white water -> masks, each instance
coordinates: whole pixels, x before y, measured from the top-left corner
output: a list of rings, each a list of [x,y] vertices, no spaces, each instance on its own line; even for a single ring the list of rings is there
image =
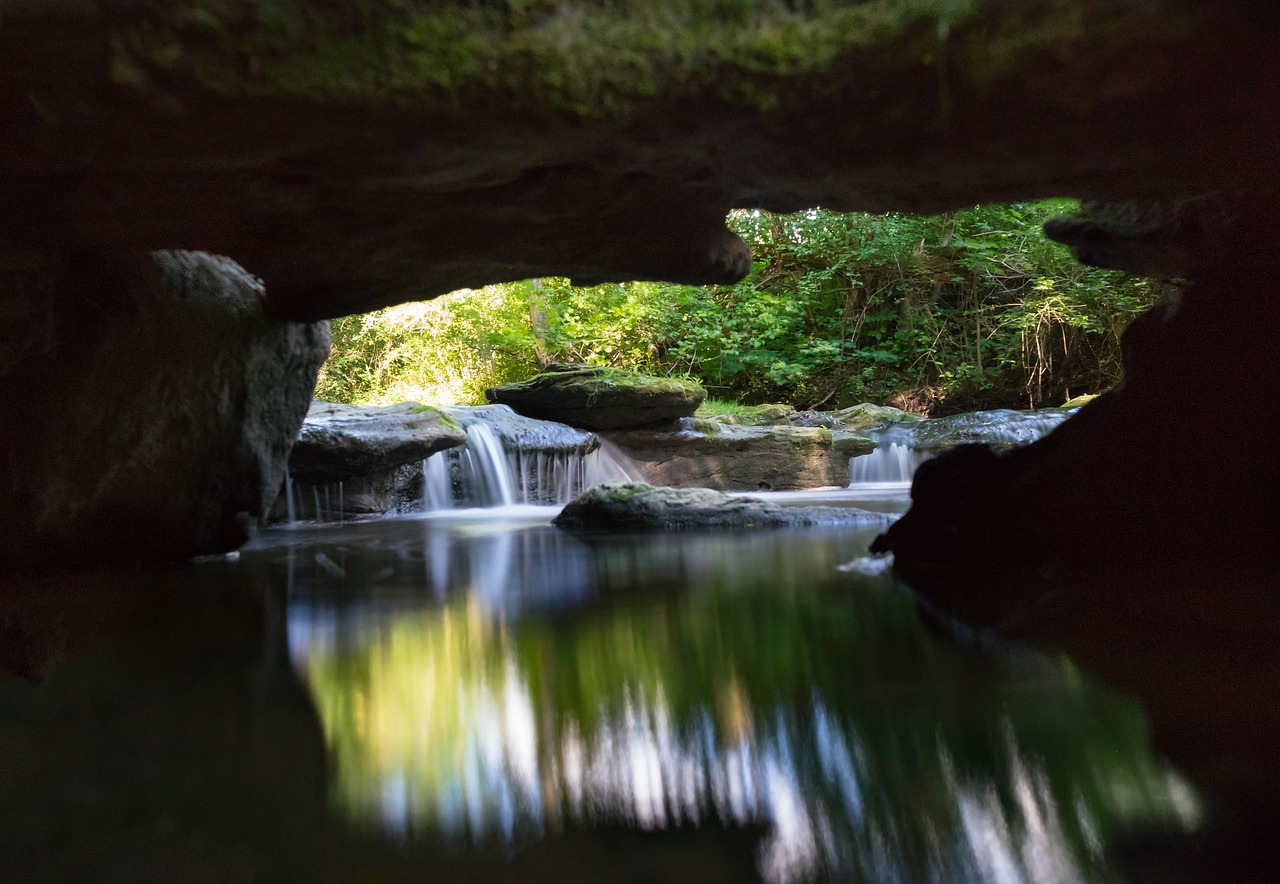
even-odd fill
[[[424,489],[423,504],[425,512],[436,512],[464,507],[511,507],[515,505],[562,506],[589,488],[607,481],[641,481],[641,475],[620,450],[602,439],[598,449],[584,456],[572,453],[531,450],[507,451],[496,434],[485,424],[477,422],[467,428],[468,440],[463,446],[432,455],[423,462]]]
[[[986,443],[999,450],[1027,444],[1046,435],[1062,423],[1075,410],[1049,409],[1040,411],[997,410],[957,415],[953,417],[921,421],[917,423],[898,423],[870,433],[879,446],[871,453],[850,459],[850,488],[865,493],[906,493],[918,467],[947,447],[968,442]]]
[[[930,457],[927,453],[911,448],[906,442],[885,440],[870,454],[855,457],[850,460],[850,488],[872,485],[909,484],[918,466]]]

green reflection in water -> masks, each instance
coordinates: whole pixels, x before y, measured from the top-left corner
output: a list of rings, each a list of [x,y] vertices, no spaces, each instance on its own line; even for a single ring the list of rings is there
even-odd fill
[[[295,659],[311,685],[337,762],[337,797],[350,814],[409,836],[522,845],[570,824],[617,820],[649,829],[708,820],[770,823],[756,862],[766,880],[791,881],[827,876],[858,881],[1108,881],[1103,848],[1119,835],[1145,824],[1193,826],[1198,810],[1186,786],[1152,756],[1138,707],[1089,683],[1069,668],[1030,655],[965,652],[925,631],[911,602],[880,578],[836,572],[835,565],[865,549],[865,538],[816,533],[600,541],[589,545],[545,529],[461,533],[429,524],[421,528],[427,561],[415,593],[386,567],[343,563],[401,586],[390,604],[345,581],[339,598],[323,601],[323,576],[314,571],[289,616]]]

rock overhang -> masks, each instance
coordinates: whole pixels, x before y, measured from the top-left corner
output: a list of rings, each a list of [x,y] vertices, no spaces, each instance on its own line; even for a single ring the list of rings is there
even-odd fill
[[[1040,0],[1013,8],[991,0],[839,3],[405,3],[377,0],[320,6],[258,0],[164,4],[105,0],[97,3],[8,3],[0,33],[0,77],[9,87],[1,105],[0,179],[11,202],[0,235],[13,249],[72,250],[105,261],[161,248],[196,248],[229,255],[266,281],[271,309],[294,320],[342,315],[477,284],[558,274],[584,283],[637,278],[709,283],[735,280],[750,268],[746,247],[723,224],[731,208],[933,211],[978,202],[1057,194],[1105,198],[1166,198],[1272,186],[1280,157],[1280,67],[1271,19],[1252,4]]]

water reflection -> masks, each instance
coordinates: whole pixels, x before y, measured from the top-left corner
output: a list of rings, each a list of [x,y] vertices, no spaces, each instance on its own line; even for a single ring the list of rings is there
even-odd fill
[[[433,520],[369,525],[328,532],[294,532],[248,555],[286,565],[290,580],[289,634],[294,663],[311,686],[336,764],[336,797],[347,814],[412,841],[443,836],[456,844],[526,846],[557,832],[612,822],[657,831],[680,826],[769,824],[754,859],[766,881],[1090,881],[1111,879],[1104,857],[1106,845],[1139,826],[1195,826],[1197,808],[1185,785],[1151,755],[1138,708],[1039,658],[974,656],[940,643],[922,629],[913,606],[880,576],[835,570],[865,550],[868,537],[830,532],[664,537],[657,543],[614,538],[585,542],[536,523],[527,511],[499,523]]]

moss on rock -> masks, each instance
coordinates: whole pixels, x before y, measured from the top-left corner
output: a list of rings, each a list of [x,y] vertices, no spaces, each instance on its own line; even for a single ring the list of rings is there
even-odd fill
[[[701,384],[691,380],[650,376],[608,367],[556,364],[530,380],[500,385],[486,390],[486,398],[491,402],[505,404],[522,414],[539,419],[560,421],[578,427],[593,429],[614,429],[638,427],[692,415],[706,396]]]

